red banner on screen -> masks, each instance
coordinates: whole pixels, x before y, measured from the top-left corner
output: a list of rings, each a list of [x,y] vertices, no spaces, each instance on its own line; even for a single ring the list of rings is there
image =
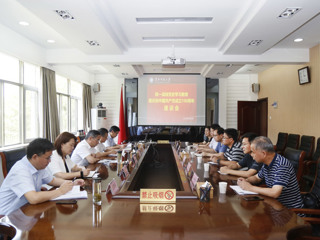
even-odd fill
[[[151,119],[151,122],[157,123],[161,123],[165,122],[175,124],[178,122],[183,122],[187,123],[192,124],[196,123],[197,110],[197,89],[195,84],[172,84],[168,85],[164,84],[153,84],[148,87],[148,103],[147,105],[148,119]]]

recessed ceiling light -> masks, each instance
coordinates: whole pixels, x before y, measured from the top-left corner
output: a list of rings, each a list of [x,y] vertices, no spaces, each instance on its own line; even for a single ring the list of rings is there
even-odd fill
[[[100,46],[100,45],[97,41],[93,40],[87,40],[86,42],[91,46]]]
[[[23,26],[29,26],[29,23],[25,21],[20,21],[19,24]]]
[[[303,40],[303,38],[298,38],[294,39],[294,42],[302,42]]]
[[[296,8],[287,8],[277,17],[280,18],[289,18],[291,17],[302,9],[303,8],[298,8],[298,7]]]
[[[149,17],[151,18],[136,18],[136,22],[139,23],[211,23],[213,19],[212,17],[153,17],[155,18]]]
[[[252,40],[251,43],[250,41],[248,45],[251,46],[257,46],[261,44],[262,40]]]
[[[55,11],[59,16],[65,20],[69,19],[73,20],[75,18],[66,10],[55,10]]]
[[[46,41],[49,43],[55,43],[55,40],[50,39]]]
[[[205,37],[201,36],[199,37],[142,37],[142,40],[145,41],[172,41],[170,42],[175,41],[204,41],[205,39]]]

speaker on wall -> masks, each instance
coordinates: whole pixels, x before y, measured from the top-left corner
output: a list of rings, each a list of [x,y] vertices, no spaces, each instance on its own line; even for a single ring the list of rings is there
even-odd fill
[[[260,84],[258,83],[253,83],[252,86],[252,92],[254,93],[258,93],[260,90]]]
[[[96,92],[94,93],[99,92],[100,92],[100,84],[99,83],[95,83],[93,86],[93,92]]]

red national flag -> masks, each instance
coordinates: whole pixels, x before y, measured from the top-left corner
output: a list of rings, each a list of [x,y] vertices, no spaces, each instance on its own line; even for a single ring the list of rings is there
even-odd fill
[[[120,106],[119,121],[119,125],[120,131],[118,135],[118,144],[120,144],[124,141],[128,139],[127,134],[126,124],[124,112],[123,101],[123,85],[121,88]]]

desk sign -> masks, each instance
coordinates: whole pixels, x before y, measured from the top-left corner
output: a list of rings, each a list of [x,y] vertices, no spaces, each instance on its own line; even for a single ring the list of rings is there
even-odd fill
[[[176,211],[176,205],[174,204],[140,204],[140,213],[175,213]]]
[[[111,194],[114,195],[118,193],[120,189],[119,188],[115,179],[113,177],[113,179],[109,184],[107,187],[106,192],[107,194],[110,190],[111,192]]]
[[[140,202],[143,203],[175,203],[176,201],[176,189],[140,189]]]
[[[157,143],[160,144],[169,144],[169,140],[158,140]]]

